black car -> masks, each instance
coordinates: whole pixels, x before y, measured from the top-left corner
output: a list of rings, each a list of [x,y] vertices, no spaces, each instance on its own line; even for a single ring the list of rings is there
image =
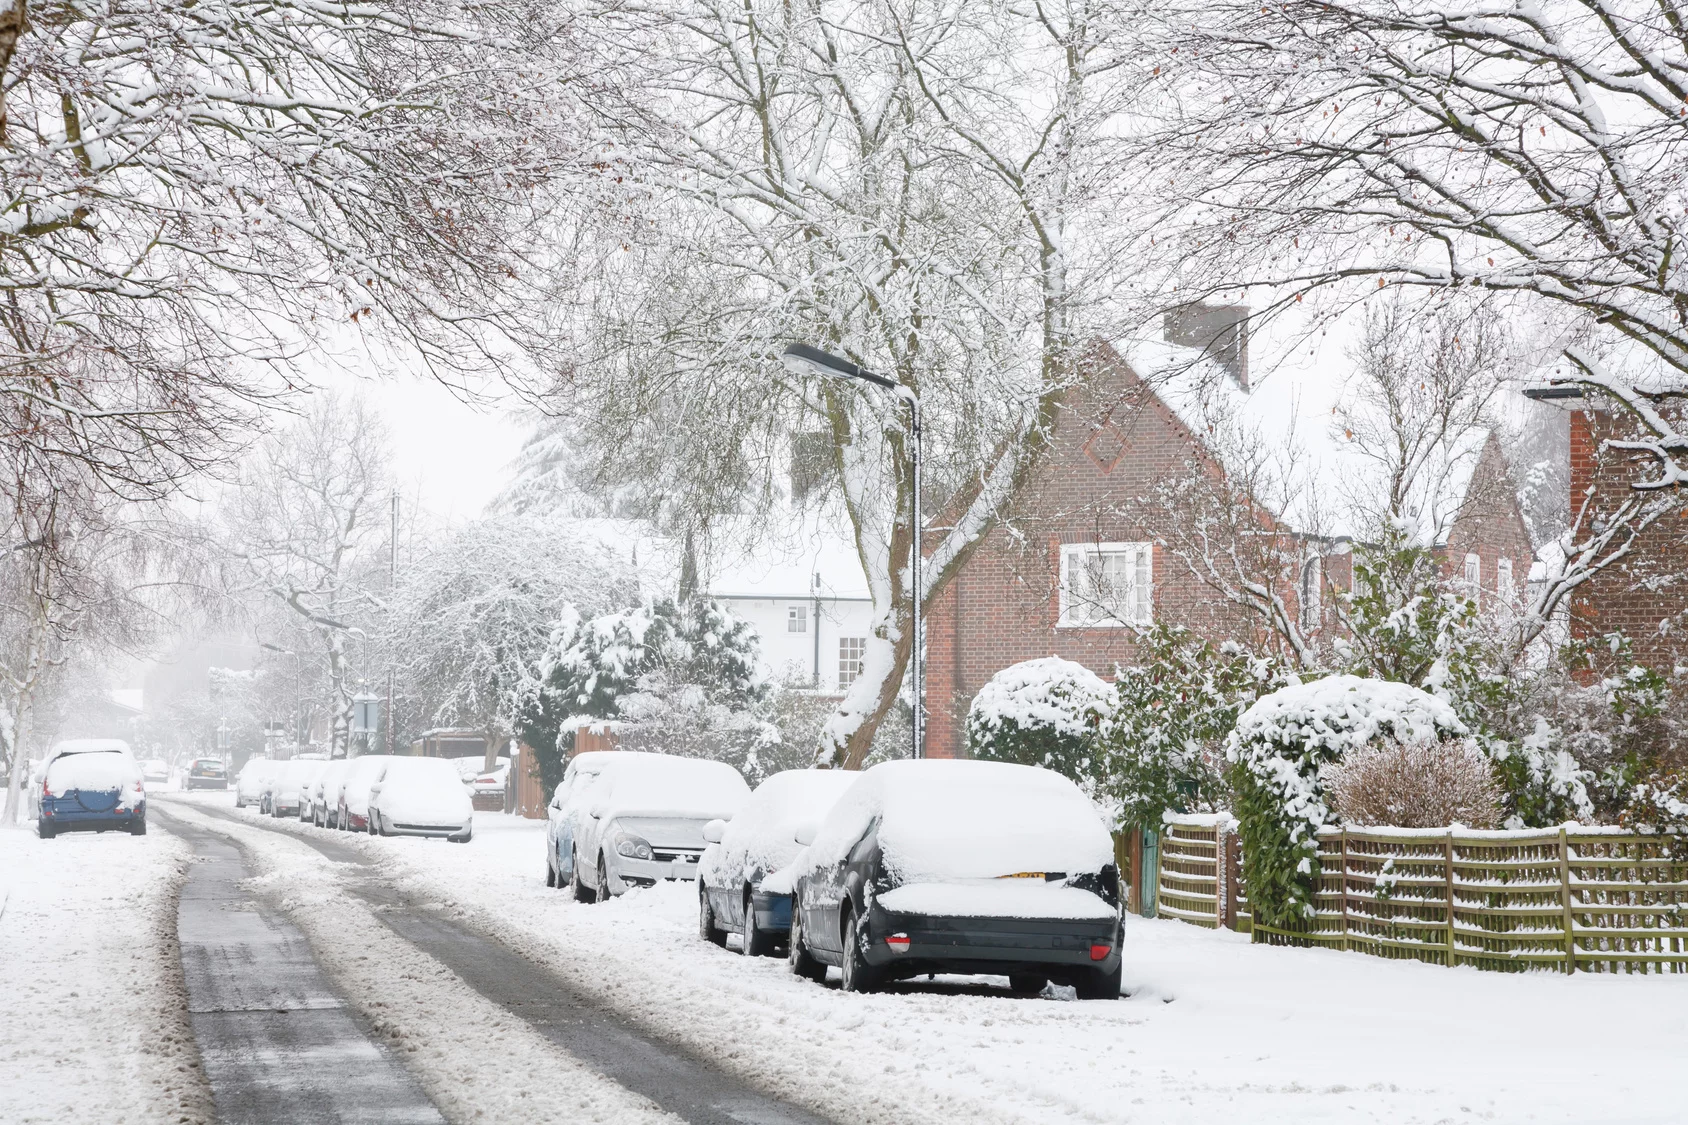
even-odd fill
[[[822,981],[828,965],[840,967],[845,991],[868,991],[887,981],[938,972],[1006,976],[1014,993],[1035,996],[1051,981],[1073,987],[1081,999],[1117,999],[1121,986],[1123,922],[1111,837],[1092,803],[1070,781],[1046,769],[989,762],[926,760],[887,762],[866,772],[818,830],[799,865],[788,953],[794,973]]]
[[[228,778],[226,768],[222,760],[214,758],[201,758],[193,761],[186,778],[186,789],[228,789]]]

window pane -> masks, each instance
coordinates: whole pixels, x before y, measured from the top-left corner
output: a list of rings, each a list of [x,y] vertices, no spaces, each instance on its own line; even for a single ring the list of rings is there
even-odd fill
[[[839,662],[838,685],[841,690],[847,688],[860,676],[867,638],[857,637],[844,637],[839,640]]]

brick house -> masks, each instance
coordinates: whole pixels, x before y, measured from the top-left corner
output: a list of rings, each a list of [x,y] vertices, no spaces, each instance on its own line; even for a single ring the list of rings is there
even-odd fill
[[[1193,573],[1185,555],[1167,548],[1166,508],[1141,501],[1191,478],[1224,483],[1227,474],[1200,403],[1219,395],[1256,408],[1266,440],[1283,440],[1278,414],[1289,388],[1249,385],[1243,324],[1230,354],[1219,355],[1220,377],[1188,382],[1142,374],[1107,343],[1096,343],[1083,361],[1081,378],[1060,415],[1046,456],[1014,508],[967,559],[929,611],[926,627],[927,752],[934,757],[965,756],[965,719],[973,696],[994,673],[1018,661],[1058,654],[1105,676],[1137,659],[1139,628],[1157,620],[1175,622],[1213,639],[1233,638],[1267,646],[1277,643],[1260,617],[1222,598]],[[1461,570],[1492,597],[1520,591],[1533,563],[1530,541],[1500,445],[1491,435],[1470,450],[1455,486],[1461,501],[1441,540],[1450,568]],[[1316,536],[1265,510],[1244,513],[1246,535],[1279,549],[1280,557],[1305,561],[1275,575],[1277,592],[1309,633],[1330,627],[1328,590],[1349,583],[1349,537],[1327,524]],[[1100,573],[1109,579],[1105,606],[1090,595]],[[1147,349],[1149,360],[1139,360],[1140,347],[1132,358],[1149,368],[1166,350]],[[1168,324],[1168,339],[1184,344]]]
[[[1628,556],[1583,584],[1568,601],[1567,624],[1571,638],[1586,639],[1620,632],[1630,639],[1636,658],[1647,665],[1666,670],[1688,662],[1688,498],[1678,494],[1673,509],[1640,535]],[[1568,412],[1569,497],[1572,517],[1584,496],[1591,496],[1583,527],[1599,528],[1621,504],[1637,496],[1632,485],[1656,474],[1653,458],[1600,448],[1605,441],[1637,438],[1636,425],[1619,409],[1584,396],[1578,388],[1555,387],[1526,390],[1527,396],[1558,405]]]

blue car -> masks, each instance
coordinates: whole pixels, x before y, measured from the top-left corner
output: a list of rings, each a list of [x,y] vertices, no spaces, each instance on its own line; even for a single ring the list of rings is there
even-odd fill
[[[142,836],[146,830],[143,772],[126,743],[116,740],[79,740],[56,744],[51,751],[43,779],[38,816],[38,835],[44,839],[69,831],[103,831],[118,829]]]

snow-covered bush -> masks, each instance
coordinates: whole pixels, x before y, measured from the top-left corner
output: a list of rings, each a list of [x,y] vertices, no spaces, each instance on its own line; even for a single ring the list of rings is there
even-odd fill
[[[1263,696],[1241,714],[1227,742],[1226,751],[1252,909],[1257,919],[1274,927],[1294,926],[1310,914],[1312,889],[1317,876],[1317,831],[1333,819],[1325,796],[1333,767],[1352,751],[1387,742],[1435,741],[1466,736],[1466,729],[1447,702],[1405,683],[1338,675],[1287,687]]]
[[[1501,818],[1501,792],[1488,759],[1470,739],[1419,739],[1401,742],[1390,740],[1358,748],[1336,764],[1328,776],[1329,804],[1344,824],[1436,829],[1456,824],[1487,830],[1498,826]]]
[[[1104,717],[1112,711],[1115,701],[1114,689],[1089,669],[1074,662],[1053,656],[1016,663],[996,673],[977,693],[970,708],[967,723],[969,749],[973,758],[1045,767],[1060,773],[1092,790],[1096,785],[1097,730]]]
[[[1679,770],[1658,776],[1635,786],[1631,793],[1629,804],[1621,814],[1620,821],[1623,825],[1640,831],[1659,832],[1688,836],[1688,770]]]
[[[1234,642],[1214,644],[1181,627],[1158,623],[1140,642],[1138,666],[1119,668],[1115,684],[1117,703],[1101,728],[1103,791],[1115,803],[1120,825],[1159,826],[1164,811],[1206,812],[1228,807],[1228,791],[1224,776],[1224,744],[1240,711],[1263,693],[1284,685],[1282,667],[1274,658],[1252,656]]]

